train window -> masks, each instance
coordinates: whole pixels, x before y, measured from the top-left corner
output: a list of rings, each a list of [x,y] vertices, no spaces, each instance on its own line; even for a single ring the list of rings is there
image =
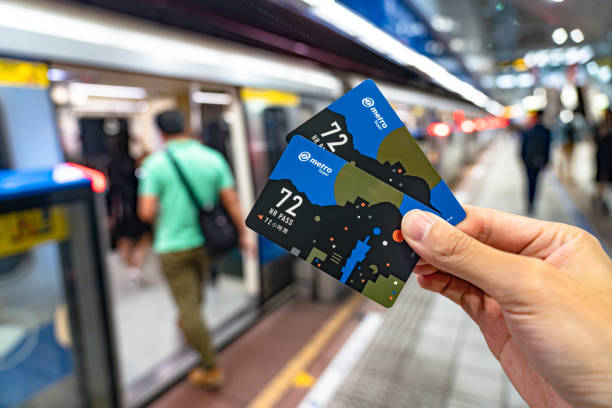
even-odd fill
[[[279,159],[286,145],[285,136],[289,131],[287,114],[283,108],[277,107],[270,107],[263,110],[264,126],[265,136],[267,144],[269,169],[270,167],[271,170]]]

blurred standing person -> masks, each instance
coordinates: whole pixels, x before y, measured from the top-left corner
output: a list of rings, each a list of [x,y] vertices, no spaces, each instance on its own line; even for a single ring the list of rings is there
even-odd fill
[[[605,196],[606,186],[612,179],[612,111],[608,109],[605,113],[603,123],[595,129],[596,161],[596,193],[593,202],[594,207],[606,215],[610,212]]]
[[[185,132],[183,117],[178,110],[163,112],[156,116],[156,121],[166,143],[166,150],[155,153],[145,160],[139,191],[139,215],[144,221],[155,222],[154,239],[154,250],[160,255],[163,274],[169,285],[179,312],[179,325],[183,330],[189,343],[194,346],[201,356],[201,365],[190,372],[188,378],[193,384],[207,388],[216,389],[222,386],[225,375],[218,365],[210,336],[200,309],[203,299],[203,284],[210,265],[210,259],[205,250],[203,237],[198,219],[198,212],[182,182],[168,155],[172,155],[202,203],[214,203],[220,201],[238,229],[240,245],[245,249],[249,246],[243,217],[234,187],[234,180],[227,162],[220,153],[199,143]]]
[[[562,142],[562,153],[561,162],[559,167],[560,171],[560,175],[563,180],[570,183],[573,182],[573,173],[572,169],[575,144],[577,140],[578,132],[574,119],[573,119],[562,126],[561,130]]]
[[[534,204],[538,179],[541,170],[545,168],[549,160],[551,140],[551,132],[543,123],[543,111],[537,111],[535,115],[535,124],[523,133],[523,137],[521,149],[521,157],[526,169],[527,181],[527,214],[533,214],[534,210]]]
[[[129,135],[126,128],[110,138],[110,160],[108,166],[109,190],[106,198],[111,228],[111,236],[112,242],[125,266],[128,277],[132,282],[139,284],[143,283],[143,274],[142,267],[150,247],[150,227],[139,219],[137,212],[137,191],[138,185],[135,162],[129,152]]]

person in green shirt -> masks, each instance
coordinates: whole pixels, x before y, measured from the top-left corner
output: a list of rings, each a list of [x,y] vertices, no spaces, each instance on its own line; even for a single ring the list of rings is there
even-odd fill
[[[204,246],[205,242],[198,220],[198,213],[165,150],[153,154],[144,161],[139,186],[138,216],[144,221],[154,223],[154,251],[159,254],[163,273],[171,289],[179,314],[179,324],[188,340],[197,350],[201,356],[201,366],[193,370],[188,377],[192,383],[209,388],[219,388],[224,381],[224,373],[217,364],[209,333],[200,310],[203,291],[203,278],[211,263]],[[221,203],[238,229],[240,246],[245,250],[249,246],[243,217],[234,187],[234,179],[227,162],[221,154],[191,138],[184,130],[184,121],[180,112],[175,110],[160,113],[155,119],[166,143],[166,150],[171,152],[203,205]]]

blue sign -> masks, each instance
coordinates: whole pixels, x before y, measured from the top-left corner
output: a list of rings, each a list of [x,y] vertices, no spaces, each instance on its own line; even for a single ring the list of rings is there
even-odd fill
[[[469,76],[463,67],[438,39],[429,31],[428,26],[420,15],[415,12],[402,0],[383,0],[379,1],[365,0],[338,0],[338,2],[360,15],[385,32],[415,51],[432,59],[455,75],[471,83]],[[455,63],[447,63],[451,58]]]

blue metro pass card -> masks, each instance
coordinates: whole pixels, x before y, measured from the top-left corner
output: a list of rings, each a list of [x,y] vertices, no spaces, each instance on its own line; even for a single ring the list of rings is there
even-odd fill
[[[376,178],[336,155],[301,137],[293,137],[277,164],[246,220],[247,226],[290,251],[294,255],[299,257],[387,308],[392,306],[418,260],[416,253],[405,243],[400,229],[403,214],[413,209],[434,211],[429,207]]]
[[[337,100],[293,131],[287,137],[287,142],[297,135],[302,136],[349,162],[354,162],[356,166],[433,209],[439,215],[454,226],[465,218],[465,212],[452,193],[403,124],[386,99],[372,80],[366,80]]]

